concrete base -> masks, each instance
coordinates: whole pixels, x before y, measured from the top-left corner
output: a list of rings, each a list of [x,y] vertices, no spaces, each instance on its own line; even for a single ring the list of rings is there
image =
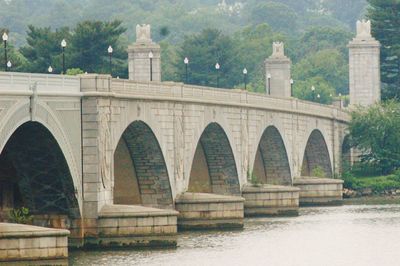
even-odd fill
[[[91,238],[86,237],[85,242],[85,247],[110,247],[114,248],[135,247],[154,247],[177,246],[177,220],[178,212],[171,210],[166,210],[140,206],[120,205],[106,205],[101,210],[99,214],[98,225],[98,236]]]
[[[295,187],[286,186],[268,185],[264,184],[259,186],[252,186],[248,185],[243,188],[242,193],[243,198],[245,198],[244,209],[245,216],[297,216],[299,208],[299,195],[300,189]]]
[[[68,256],[68,238],[69,232],[68,230],[64,230],[17,224],[7,223],[0,223],[0,261],[12,261],[43,260],[66,259]]]
[[[177,198],[175,208],[179,211],[178,222],[178,228],[181,230],[198,230],[221,229],[238,229],[243,228],[244,208],[244,199],[240,197],[219,195],[204,193],[190,193],[188,192],[181,195]]]
[[[300,206],[312,206],[341,205],[343,199],[342,194],[343,184],[343,180],[337,179],[322,178],[308,177],[303,177],[299,178],[294,178],[294,186],[300,188]]]

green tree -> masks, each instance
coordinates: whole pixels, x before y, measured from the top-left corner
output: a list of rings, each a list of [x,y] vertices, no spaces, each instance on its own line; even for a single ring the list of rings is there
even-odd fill
[[[351,145],[361,151],[361,161],[367,163],[380,170],[383,174],[387,174],[400,167],[400,103],[393,101],[387,101],[387,102],[367,107],[359,107],[350,114],[352,118],[349,126],[350,136],[350,141]]]
[[[400,22],[399,18],[400,6],[400,1],[396,0],[368,0],[369,5],[367,17],[372,21],[372,30],[373,36],[381,42],[381,79],[384,84],[382,94],[382,99],[400,98]]]
[[[125,32],[125,28],[121,26],[121,21],[116,20],[111,22],[93,21],[85,21],[78,24],[75,29],[70,39],[71,47],[70,49],[71,57],[68,68],[79,68],[86,72],[93,73],[109,73],[109,55],[107,50],[110,45],[113,47],[113,74],[123,77],[127,77],[127,54],[125,47],[121,47],[119,41],[121,34]]]
[[[332,97],[334,94],[334,89],[321,77],[315,77],[305,81],[295,81],[294,86],[294,97],[301,99],[315,102],[323,104],[328,104],[332,103]]]
[[[62,28],[55,31],[52,31],[50,27],[40,28],[30,25],[28,29],[27,45],[20,48],[21,54],[26,58],[27,62],[24,67],[24,71],[36,73],[46,73],[49,66],[53,67],[55,73],[62,73],[62,50],[60,42],[64,39],[68,39],[71,37],[69,28]],[[69,56],[65,57],[69,59]],[[68,52],[69,49],[65,50]]]
[[[255,25],[263,23],[267,23],[276,31],[280,31],[288,33],[292,33],[296,31],[297,27],[298,15],[293,9],[286,5],[281,3],[273,2],[269,2],[265,3],[260,3],[254,6],[253,7],[250,14],[250,21]]]
[[[179,77],[183,80],[184,75],[183,58],[188,57],[190,61],[189,67],[190,71],[189,79],[189,83],[207,86],[217,86],[217,79],[219,79],[219,86],[229,88],[237,84],[241,76],[241,69],[237,68],[234,43],[231,38],[222,34],[219,30],[213,29],[205,29],[199,34],[186,36],[184,41],[178,52],[177,61],[174,65]],[[217,62],[221,65],[219,72],[214,68]]]
[[[343,56],[340,52],[334,49],[327,49],[311,54],[307,57],[303,59],[294,66],[293,74],[294,80],[306,80],[317,77],[321,77],[328,83],[329,87],[334,88],[337,94],[339,93],[344,94],[348,92],[348,66],[347,62]]]
[[[322,50],[331,49],[337,49],[347,60],[348,52],[347,44],[350,41],[354,34],[347,30],[335,27],[316,27],[314,26],[304,32],[300,38],[297,42],[297,47],[295,56],[292,59],[295,61],[301,60],[304,57]]]
[[[237,68],[240,72],[245,67],[248,71],[248,75],[247,79],[248,83],[248,89],[257,92],[265,92],[265,72],[264,61],[272,52],[272,41],[285,41],[285,36],[279,33],[274,33],[271,27],[267,24],[263,23],[256,26],[249,26],[234,34],[233,38],[236,49]],[[286,46],[286,51],[290,53],[290,46]],[[243,86],[243,81],[239,80],[241,88]]]

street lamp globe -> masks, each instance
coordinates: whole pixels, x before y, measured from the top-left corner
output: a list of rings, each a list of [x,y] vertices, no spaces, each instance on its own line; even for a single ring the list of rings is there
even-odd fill
[[[108,47],[108,53],[111,54],[113,53],[113,49],[111,45]]]
[[[216,63],[215,68],[217,70],[221,69],[220,68],[220,64],[218,63]]]
[[[267,79],[271,79],[271,74],[269,72],[267,75]]]
[[[243,69],[243,74],[246,75],[247,75],[248,72],[246,68]]]
[[[7,63],[7,67],[10,68],[12,67],[12,65],[11,61],[8,61]]]
[[[317,94],[317,98],[319,99],[321,97],[320,94]]]
[[[189,60],[186,56],[184,59],[184,64],[187,64],[185,65],[189,64]]]
[[[151,50],[148,55],[151,60],[154,56]]]
[[[292,79],[290,79],[290,84],[293,85],[294,84],[294,80]]]
[[[64,38],[61,42],[61,47],[64,48],[67,46],[67,43],[65,39]]]
[[[315,87],[313,85],[311,88],[312,91],[315,91]]]
[[[49,66],[48,68],[48,72],[51,73],[53,72],[53,70],[52,66]]]
[[[2,36],[2,40],[5,42],[8,41],[8,36],[6,32],[4,32]]]

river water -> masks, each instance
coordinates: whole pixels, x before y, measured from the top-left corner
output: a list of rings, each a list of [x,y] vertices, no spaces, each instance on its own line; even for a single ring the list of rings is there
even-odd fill
[[[91,252],[70,252],[70,265],[215,265],[263,265],[282,266],[291,265],[295,266],[364,265],[400,265],[400,205],[347,205],[338,207],[302,208],[298,217],[276,218],[253,218],[245,220],[245,227],[243,231],[223,232],[192,232],[179,234],[178,243],[178,248],[165,250],[119,251]]]

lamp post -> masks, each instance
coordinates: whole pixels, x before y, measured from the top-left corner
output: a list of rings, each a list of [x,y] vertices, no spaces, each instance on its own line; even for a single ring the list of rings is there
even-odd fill
[[[320,103],[320,98],[321,98],[320,94],[317,94],[318,103]]]
[[[220,64],[217,62],[215,66],[215,68],[217,72],[217,89],[219,86],[219,76]]]
[[[186,56],[184,59],[185,69],[185,76],[186,84],[188,84],[188,68],[189,60]]]
[[[49,66],[47,70],[49,71],[47,72],[51,74],[53,71],[53,70],[52,66]]]
[[[267,75],[268,90],[268,95],[272,94],[271,93],[271,81],[270,83],[271,79],[271,75],[269,72]]]
[[[292,79],[290,79],[290,81],[291,95],[289,96],[293,97],[293,88],[294,80]]]
[[[62,74],[65,74],[66,73],[65,66],[65,49],[67,45],[67,43],[65,39],[64,38],[61,42],[62,52],[62,67],[63,71]]]
[[[4,32],[2,36],[2,39],[4,43],[4,61],[5,59],[4,64],[4,68],[6,72],[7,70],[7,65],[8,61],[7,54],[7,46],[8,36],[6,32]]]
[[[113,49],[111,45],[109,45],[108,50],[107,49],[109,56],[109,68],[111,69],[109,69],[111,77],[112,77],[112,59]]]
[[[313,86],[311,87],[312,93],[312,98],[314,102],[315,100],[315,87]]]
[[[154,55],[153,55],[152,51],[150,51],[148,57],[149,55],[150,65],[150,81],[153,81],[153,59]]]
[[[243,69],[243,74],[244,82],[245,90],[247,90],[247,76],[248,72],[246,68]]]

